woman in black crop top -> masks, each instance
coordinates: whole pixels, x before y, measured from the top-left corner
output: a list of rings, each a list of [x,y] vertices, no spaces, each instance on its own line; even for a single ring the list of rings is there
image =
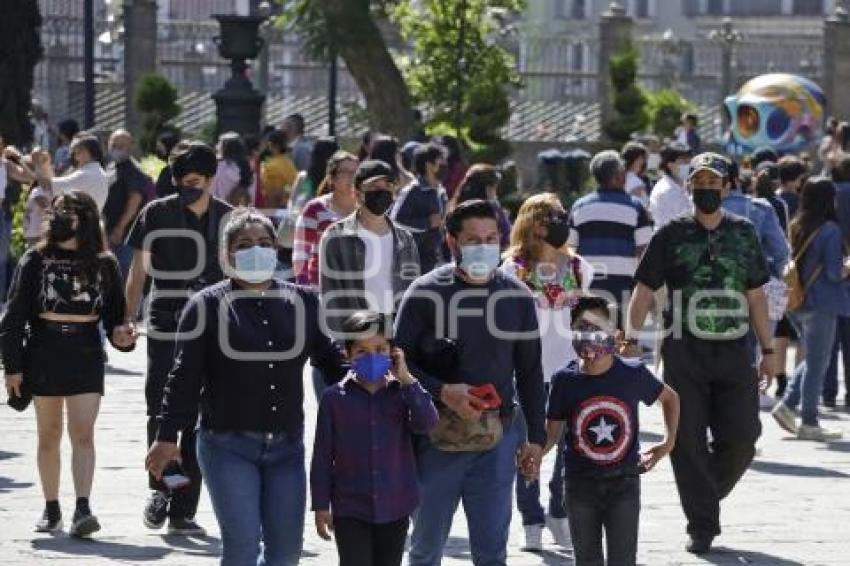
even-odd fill
[[[55,197],[43,240],[24,254],[16,269],[10,289],[7,310],[0,324],[0,341],[7,389],[18,394],[24,379],[33,396],[38,430],[38,467],[46,503],[45,513],[35,528],[39,532],[52,532],[62,528],[58,497],[63,406],[67,407],[69,434],[73,449],[73,475],[78,504],[69,534],[80,537],[89,535],[100,528],[88,504],[95,464],[93,430],[104,389],[104,353],[99,330],[101,322],[113,346],[127,352],[134,348],[136,336],[130,327],[123,324],[124,296],[121,276],[116,259],[106,251],[97,208],[93,198],[79,190]]]

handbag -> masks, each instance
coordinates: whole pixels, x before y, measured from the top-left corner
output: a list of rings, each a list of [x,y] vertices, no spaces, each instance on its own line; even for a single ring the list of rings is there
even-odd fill
[[[438,409],[439,419],[437,426],[430,434],[430,439],[433,446],[439,450],[447,452],[474,452],[487,451],[496,447],[502,439],[504,433],[502,420],[498,410],[487,410],[482,412],[481,417],[475,420],[464,419],[447,407],[440,405]]]
[[[788,288],[788,292],[787,311],[792,312],[798,310],[805,304],[806,293],[808,289],[821,273],[823,266],[819,265],[804,284],[801,278],[800,261],[808,248],[821,229],[818,229],[809,236],[798,253],[789,262],[784,275],[784,281]]]
[[[16,395],[10,391],[7,403],[10,407],[19,412],[24,412],[30,404],[32,400],[32,395],[27,385],[27,380],[23,378],[20,388],[20,396]]]

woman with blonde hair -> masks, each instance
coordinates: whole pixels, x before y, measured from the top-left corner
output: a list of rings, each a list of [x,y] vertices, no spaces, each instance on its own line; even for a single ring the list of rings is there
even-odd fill
[[[548,387],[552,374],[577,358],[572,345],[570,330],[570,310],[579,297],[587,293],[593,277],[593,267],[566,245],[569,232],[568,214],[555,193],[542,193],[528,198],[521,207],[511,230],[509,247],[503,256],[505,260],[501,269],[517,277],[528,286],[535,298],[541,335],[544,378]],[[544,525],[550,529],[557,544],[563,547],[570,546],[569,529],[564,501],[563,439],[560,444],[549,488],[550,492],[549,511],[546,515],[539,501],[540,489],[538,481],[528,482],[519,477],[516,484],[518,507],[523,517],[527,550],[542,550],[542,533]]]

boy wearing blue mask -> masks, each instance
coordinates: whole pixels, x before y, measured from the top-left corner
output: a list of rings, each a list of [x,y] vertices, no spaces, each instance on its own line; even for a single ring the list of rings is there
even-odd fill
[[[607,546],[607,563],[622,566],[634,565],[636,558],[640,503],[640,485],[639,474],[651,470],[674,447],[679,417],[679,400],[675,391],[655,378],[644,365],[615,355],[619,336],[609,318],[610,307],[606,300],[598,297],[583,297],[572,310],[573,345],[580,359],[554,374],[547,412],[547,452],[557,445],[566,428],[568,433],[565,451],[565,500],[577,566],[603,564],[602,534],[604,529]],[[639,454],[638,402],[651,405],[657,401],[662,405],[665,427],[664,440]]]
[[[340,383],[326,389],[320,401],[311,472],[312,507],[319,536],[326,540],[331,540],[329,530],[334,532],[341,565],[376,566],[397,566],[401,564],[410,516],[419,502],[412,434],[428,434],[437,425],[438,415],[430,396],[408,370],[403,351],[391,344],[386,335],[386,315],[372,311],[357,311],[342,324],[347,356],[352,368],[348,376]]]

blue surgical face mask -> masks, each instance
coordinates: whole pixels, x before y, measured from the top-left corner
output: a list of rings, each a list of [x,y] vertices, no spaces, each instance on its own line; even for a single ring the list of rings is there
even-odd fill
[[[487,279],[499,265],[500,257],[500,250],[498,244],[478,244],[476,245],[468,245],[460,247],[460,257],[458,265],[466,274],[476,279]]]
[[[353,360],[352,364],[352,368],[358,378],[367,383],[376,384],[381,383],[384,379],[391,366],[391,359],[387,354],[377,353],[368,353],[360,356]]]
[[[264,247],[257,245],[250,248],[239,250],[234,253],[234,266],[237,278],[248,283],[258,284],[272,279],[278,264],[277,253],[275,247]]]

